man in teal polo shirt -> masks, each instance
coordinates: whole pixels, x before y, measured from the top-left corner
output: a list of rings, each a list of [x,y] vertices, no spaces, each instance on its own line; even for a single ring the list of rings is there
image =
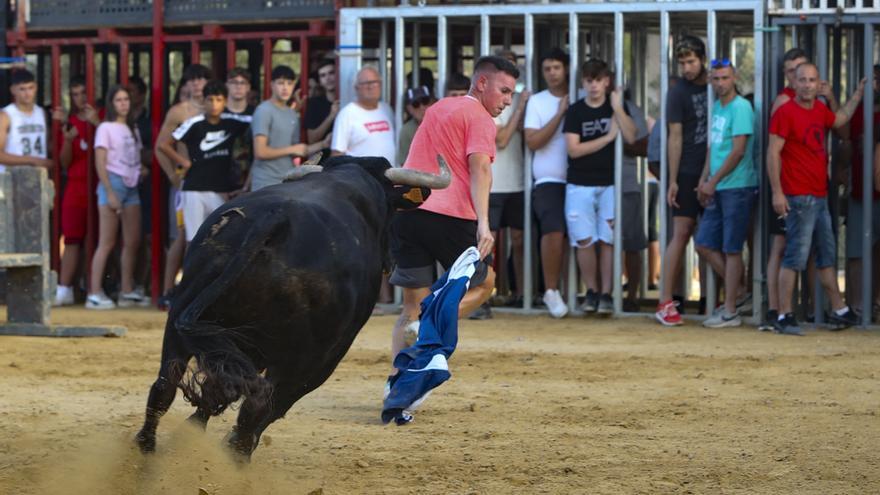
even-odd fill
[[[707,160],[697,190],[699,199],[705,208],[695,240],[699,252],[709,263],[717,274],[724,279],[724,310],[715,312],[703,325],[714,328],[738,326],[742,324],[737,309],[737,299],[746,293],[742,283],[743,268],[742,249],[751,224],[751,210],[757,194],[758,179],[753,157],[754,113],[750,103],[735,92],[736,71],[728,59],[711,61],[711,83],[717,99],[713,105],[712,118]]]

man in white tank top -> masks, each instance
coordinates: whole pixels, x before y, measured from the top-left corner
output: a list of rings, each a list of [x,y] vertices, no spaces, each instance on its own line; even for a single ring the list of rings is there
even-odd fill
[[[17,70],[11,74],[10,90],[14,101],[0,111],[0,172],[4,171],[5,167],[27,165],[50,168],[54,165],[54,161],[47,158],[50,145],[46,114],[43,109],[35,105],[37,87],[34,75],[26,70]]]

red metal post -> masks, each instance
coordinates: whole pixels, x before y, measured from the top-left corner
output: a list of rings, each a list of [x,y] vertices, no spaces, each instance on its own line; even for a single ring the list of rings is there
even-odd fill
[[[236,66],[236,62],[235,52],[236,50],[236,45],[235,40],[229,38],[226,42],[226,66],[227,72]]]
[[[158,137],[161,126],[164,100],[163,93],[165,46],[163,27],[164,11],[164,0],[153,0],[152,49],[152,68],[150,76],[151,94],[150,98],[151,110],[152,131],[153,141]],[[151,295],[154,305],[161,294],[162,272],[164,265],[164,255],[162,233],[166,218],[162,213],[162,172],[154,152],[151,173],[151,192],[152,196],[151,207],[152,244],[151,249]],[[153,147],[153,142],[148,144]]]
[[[191,64],[199,64],[201,63],[200,59],[201,49],[199,41],[195,40],[190,42],[191,54]]]
[[[271,81],[272,63],[272,38],[264,37],[262,41],[263,65],[264,72],[263,83],[263,99],[267,99],[271,97],[271,89],[270,85]]]
[[[52,213],[51,252],[51,268],[60,274],[60,230],[61,190],[61,175],[60,152],[63,142],[60,123],[52,118],[50,132],[55,144],[54,151],[55,166],[52,174],[55,188],[54,205]],[[61,106],[61,88],[60,45],[52,45],[51,54],[51,110]]]
[[[129,44],[125,41],[121,41],[120,46],[119,68],[120,78],[120,84],[123,86],[128,86],[130,71],[129,64]]]
[[[85,247],[86,251],[86,274],[87,287],[91,283],[90,278],[92,257],[97,243],[97,199],[95,194],[88,194],[87,227]],[[87,98],[90,105],[95,106],[95,93],[94,74],[95,70],[94,51],[94,44],[85,44],[85,56],[86,62],[85,75]],[[89,146],[87,154],[87,182],[89,191],[95,191],[98,180],[94,166],[94,146]],[[94,131],[91,126],[87,126],[86,141],[93,144],[94,138]]]

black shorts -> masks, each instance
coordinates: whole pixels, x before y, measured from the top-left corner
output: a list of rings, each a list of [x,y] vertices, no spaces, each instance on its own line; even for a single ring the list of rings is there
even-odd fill
[[[558,232],[566,233],[565,208],[566,184],[560,183],[544,183],[536,186],[533,191],[533,208],[538,221],[541,236],[551,233]]]
[[[655,242],[659,241],[658,213],[659,209],[659,205],[658,201],[659,197],[659,183],[655,182],[649,182],[648,187],[649,200],[648,209],[648,242]]]
[[[775,210],[772,203],[772,193],[769,198],[766,217],[766,222],[768,226],[769,235],[780,235],[784,236],[786,233],[785,219],[780,217],[778,213]]]
[[[672,217],[686,217],[696,219],[702,211],[702,207],[698,200],[697,194],[695,190],[699,183],[700,176],[692,176],[679,174],[678,179],[678,192],[676,198],[679,208],[672,207]]]
[[[524,199],[523,192],[515,192],[511,193],[494,193],[490,194],[489,205],[489,221],[491,230],[494,232],[506,227],[519,230],[524,229]]]
[[[647,247],[647,241],[644,229],[644,214],[642,204],[642,196],[641,192],[628,192],[623,194],[622,203],[622,238],[623,250],[629,252],[639,251]]]
[[[444,269],[448,269],[466,249],[477,245],[477,221],[460,219],[419,209],[397,212],[391,223],[390,242],[392,257],[395,263],[395,267],[389,281],[394,285],[406,288],[417,288],[430,287],[435,279],[435,264],[439,262]],[[476,281],[472,281],[472,286],[477,285]]]

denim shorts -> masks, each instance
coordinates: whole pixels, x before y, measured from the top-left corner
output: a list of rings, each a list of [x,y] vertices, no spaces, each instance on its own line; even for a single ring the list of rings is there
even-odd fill
[[[615,207],[614,186],[586,186],[567,184],[565,199],[565,219],[570,241],[572,247],[586,247],[579,244],[589,239],[589,246],[598,241],[608,244],[613,244],[613,230],[609,222],[614,219]]]
[[[140,205],[139,191],[137,187],[127,187],[124,183],[120,175],[108,171],[109,181],[112,189],[119,200],[123,207],[134,205]],[[103,182],[99,182],[96,190],[98,199],[98,206],[106,206],[108,203],[108,196],[103,184]]]
[[[836,254],[836,248],[827,198],[808,195],[786,196],[789,204],[789,212],[785,219],[786,225],[786,241],[782,264],[784,268],[799,271],[804,270],[812,247],[816,250],[816,265],[819,269],[833,266]]]
[[[704,209],[695,238],[695,243],[699,246],[722,252],[726,254],[741,253],[751,225],[751,211],[757,195],[757,188],[751,187],[717,190],[711,203]]]

